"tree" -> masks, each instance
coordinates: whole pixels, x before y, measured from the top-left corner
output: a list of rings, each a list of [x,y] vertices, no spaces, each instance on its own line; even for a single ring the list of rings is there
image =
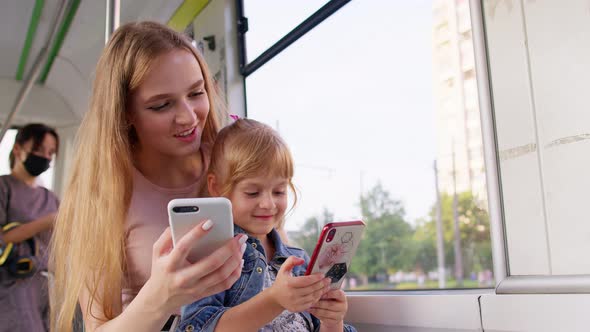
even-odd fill
[[[489,216],[482,203],[475,198],[471,192],[463,192],[458,195],[458,204],[457,208],[460,231],[463,260],[464,274],[468,275],[472,272],[477,272],[492,268],[491,243],[490,239]],[[436,261],[436,206],[432,206],[429,220],[418,225],[414,235],[415,241],[421,242],[422,251],[414,253],[416,260],[421,262],[426,271],[434,270],[436,265],[432,266],[429,262]],[[441,195],[443,234],[445,249],[445,261],[448,265],[446,269],[451,268],[455,261],[453,246],[454,235],[453,210],[453,196],[445,193]]]
[[[361,274],[373,278],[379,275],[384,276],[396,269],[403,267],[407,263],[404,259],[411,239],[412,228],[405,220],[405,213],[402,202],[392,199],[387,191],[379,183],[367,193],[361,196],[360,203],[363,218],[367,225],[361,242],[352,263],[351,272],[355,274]]]
[[[325,224],[334,221],[334,216],[331,212],[324,208],[322,216],[313,216],[307,219],[303,225],[301,231],[294,235],[292,239],[295,244],[299,247],[303,249],[310,255],[312,254],[315,247],[319,238],[321,230]]]
[[[418,220],[417,225],[412,236],[412,239],[406,252],[408,254],[405,258],[406,261],[403,268],[408,271],[413,270],[430,271],[434,270],[438,267],[436,241],[436,227],[426,227],[430,220]]]

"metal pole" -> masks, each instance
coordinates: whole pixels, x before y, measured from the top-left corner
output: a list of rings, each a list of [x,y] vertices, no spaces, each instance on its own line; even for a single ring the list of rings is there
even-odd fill
[[[26,99],[38,77],[49,55],[49,49],[54,43],[59,27],[63,24],[63,20],[68,7],[68,0],[63,0],[54,19],[52,27],[44,45],[40,51],[34,63],[17,95],[17,97],[11,111],[6,118],[2,126],[0,133],[0,142],[2,141],[13,120],[15,115],[20,111]]]
[[[109,42],[110,37],[115,30],[119,27],[120,23],[120,0],[106,0],[106,4],[105,27],[105,44]]]
[[[240,64],[241,71],[243,76],[247,76],[251,74],[304,35],[337,11],[351,0],[330,0],[326,4],[274,44],[251,62],[247,64],[245,62]],[[239,27],[242,31],[247,30],[247,20],[240,16],[239,19]],[[240,58],[241,61],[246,61],[246,56],[244,53]],[[241,46],[242,52],[245,52],[245,44]],[[246,32],[239,32],[243,35]],[[241,11],[243,8],[238,7]]]
[[[491,82],[489,68],[487,49],[485,25],[481,0],[470,0],[471,18],[473,37],[479,104],[480,108],[487,186],[493,261],[495,284],[499,285],[502,280],[510,275],[509,261],[505,230],[500,165],[498,151]]]
[[[442,208],[438,180],[438,173],[437,162],[435,159],[434,164],[435,181],[436,199],[437,204],[436,207],[436,220],[437,242],[437,251],[438,273],[438,280],[439,288],[446,288],[446,272],[445,268],[444,245],[444,237],[442,221]]]

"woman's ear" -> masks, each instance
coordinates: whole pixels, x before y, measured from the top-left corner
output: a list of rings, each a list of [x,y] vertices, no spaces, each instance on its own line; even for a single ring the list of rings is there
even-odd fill
[[[218,186],[217,180],[215,174],[208,174],[207,178],[208,190],[209,194],[213,197],[217,197],[220,196],[219,193],[217,186]]]

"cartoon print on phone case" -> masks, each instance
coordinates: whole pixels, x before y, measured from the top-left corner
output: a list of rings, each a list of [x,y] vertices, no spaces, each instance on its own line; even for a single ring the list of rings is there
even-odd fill
[[[347,271],[346,261],[349,260],[349,256],[354,244],[352,232],[345,232],[340,238],[340,243],[335,243],[327,246],[319,258],[318,262],[320,271],[332,279],[332,283],[338,282],[346,273]]]
[[[346,263],[337,263],[332,266],[329,271],[325,273],[325,276],[331,278],[331,283],[335,283],[339,281],[346,274],[347,270],[347,268]]]

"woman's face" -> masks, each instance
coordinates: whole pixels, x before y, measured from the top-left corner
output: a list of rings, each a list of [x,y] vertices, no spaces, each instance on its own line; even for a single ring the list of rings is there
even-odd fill
[[[203,76],[199,63],[193,54],[185,50],[174,50],[157,57],[153,62],[141,85],[131,95],[130,123],[135,129],[139,142],[139,152],[150,158],[184,157],[192,155],[199,150],[203,131],[210,106]]]
[[[57,147],[57,140],[52,134],[46,133],[43,140],[37,149],[33,150],[34,140],[30,139],[21,145],[17,143],[15,144],[14,149],[15,156],[17,161],[24,162],[29,154],[33,154],[51,160],[53,159],[56,153]]]
[[[57,151],[57,140],[52,134],[46,133],[40,145],[34,150],[34,140],[31,139],[21,144],[16,143],[13,148],[13,151],[15,159],[15,163],[13,168],[21,167],[22,164],[29,174],[35,177],[39,175],[47,169],[51,160],[53,159]],[[43,158],[39,158],[31,157],[32,155]]]

